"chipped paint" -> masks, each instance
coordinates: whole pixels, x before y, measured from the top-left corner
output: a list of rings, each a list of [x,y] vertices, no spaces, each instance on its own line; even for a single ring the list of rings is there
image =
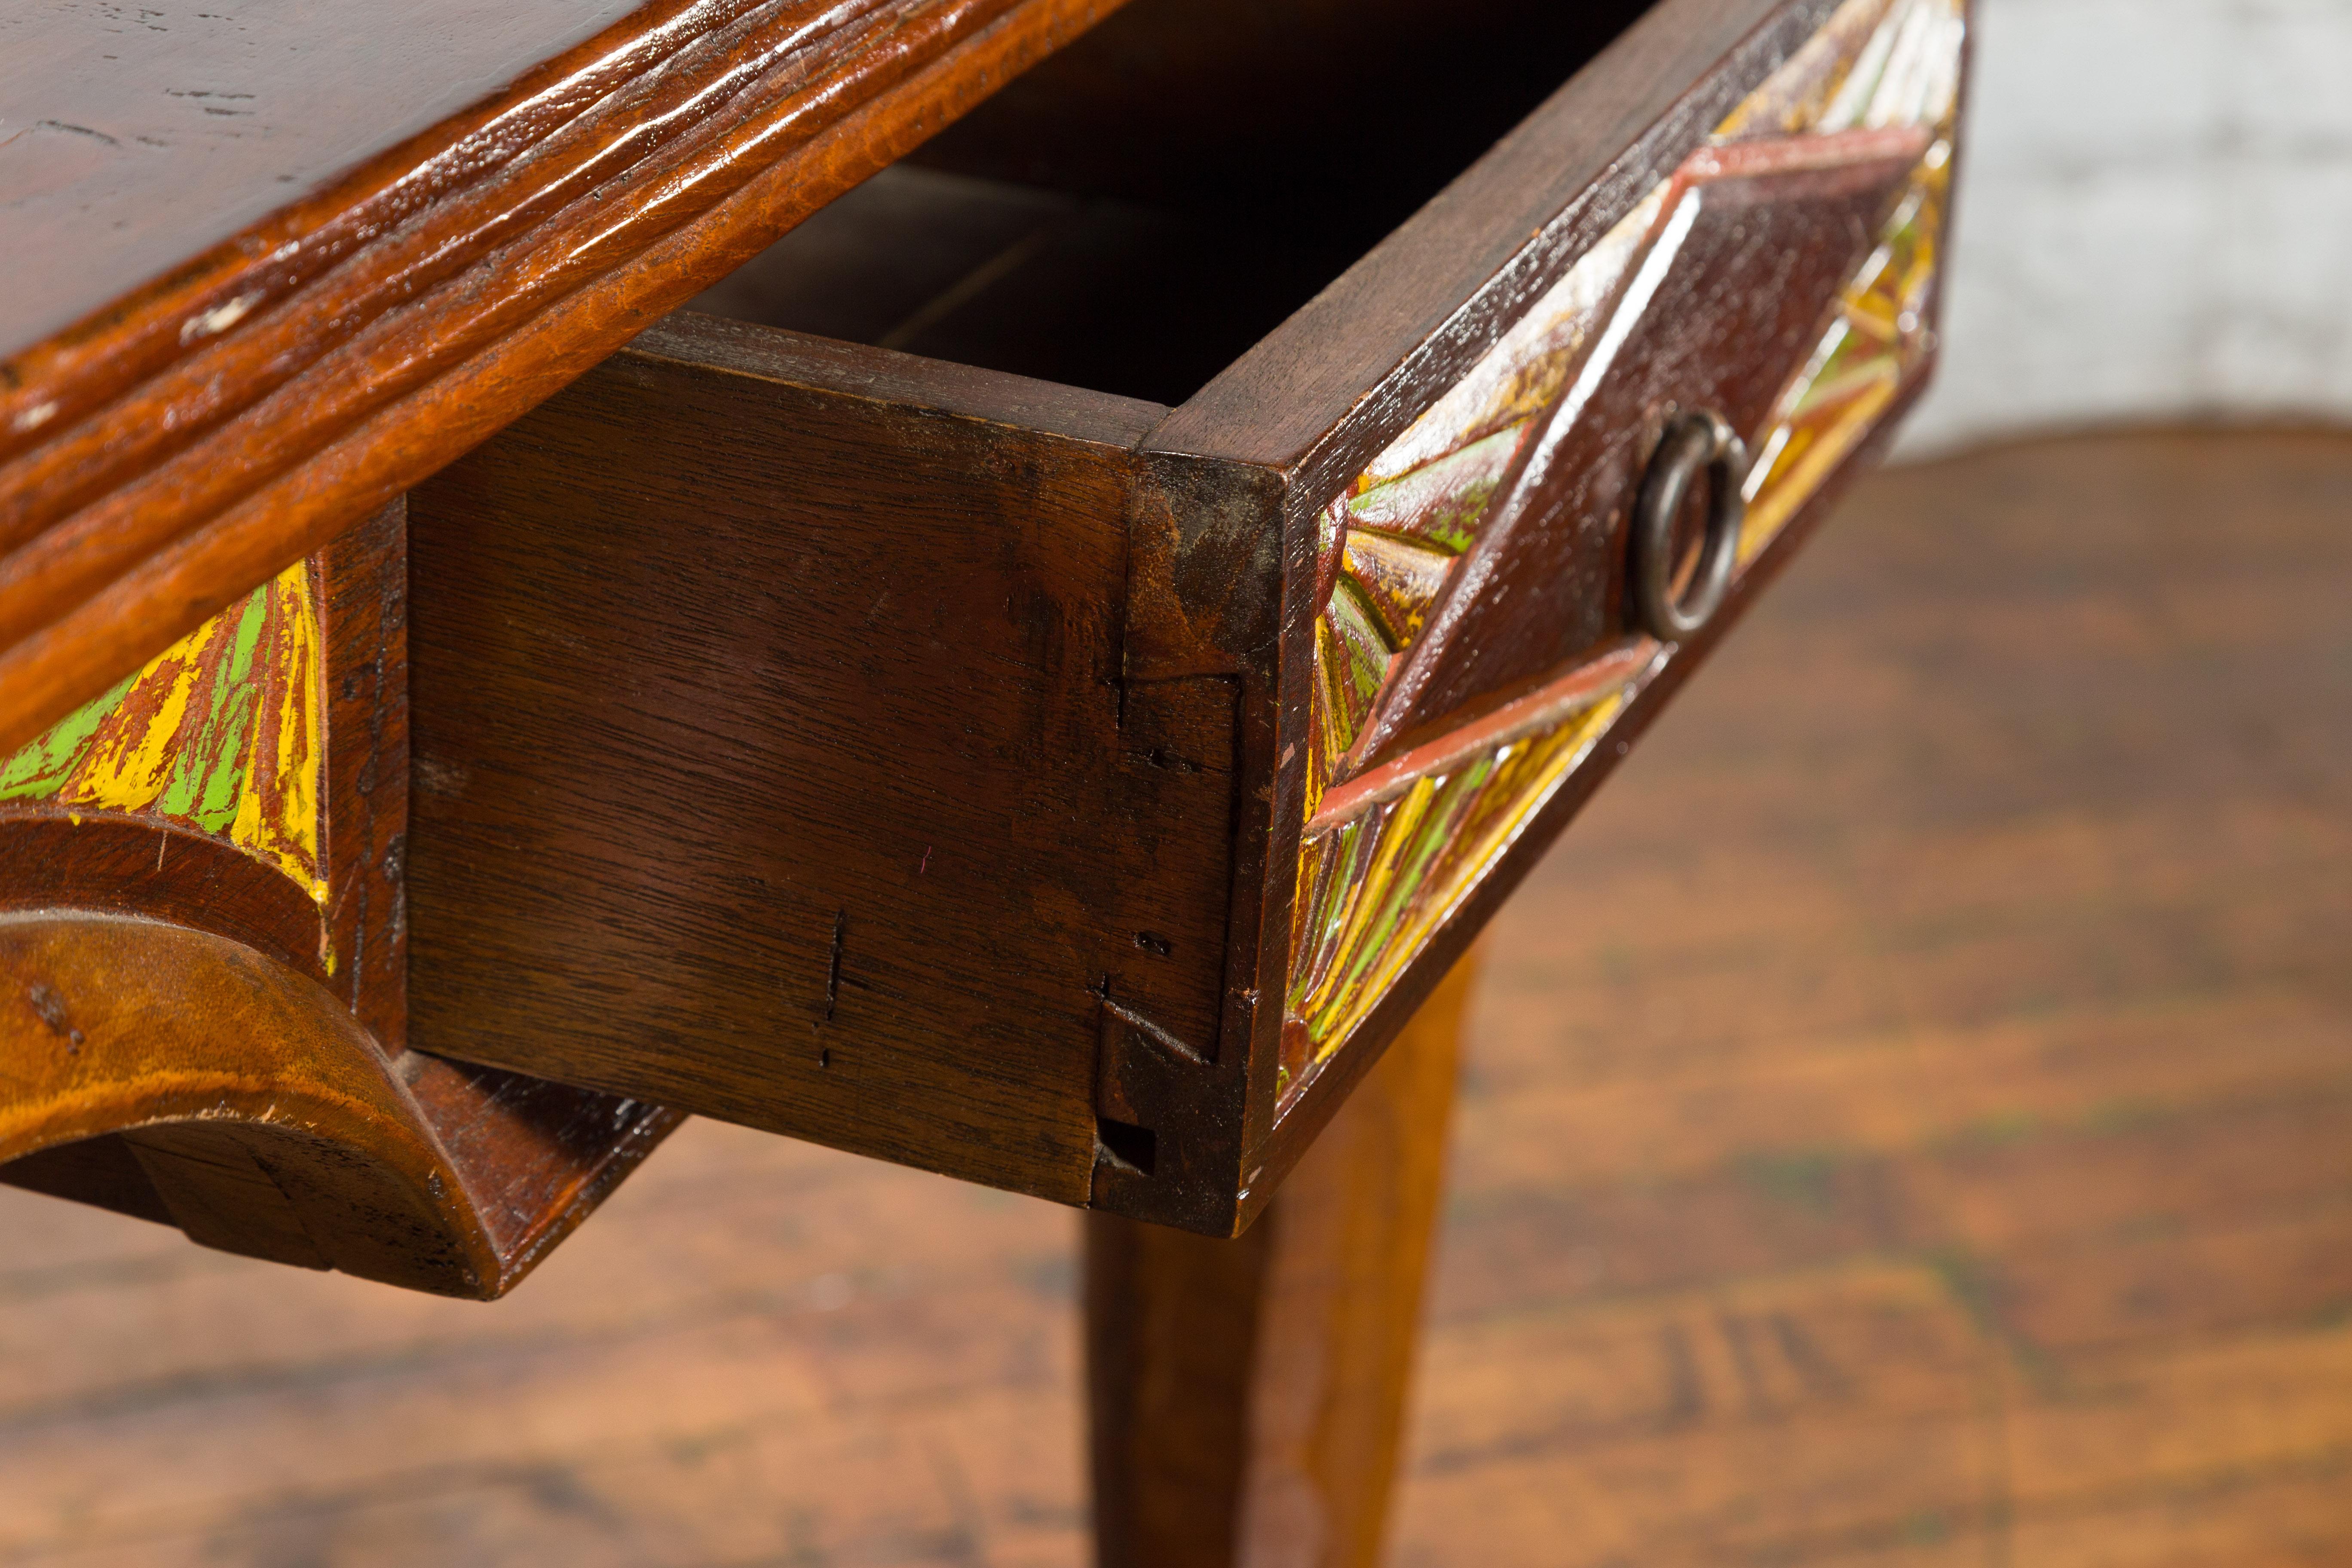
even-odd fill
[[[263,298],[262,292],[255,291],[238,297],[220,306],[192,318],[182,326],[180,340],[183,346],[225,331],[245,317]]]
[[[79,826],[86,812],[156,819],[226,840],[294,880],[321,904],[329,892],[320,867],[322,747],[322,631],[310,565],[299,563],[170,647],[138,672],[0,763],[0,801],[68,805],[69,822]]]

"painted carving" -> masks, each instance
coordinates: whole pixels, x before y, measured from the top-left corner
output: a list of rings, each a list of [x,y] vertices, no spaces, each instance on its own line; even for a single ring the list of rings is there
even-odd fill
[[[404,948],[396,880],[405,818],[404,513],[394,507],[257,590],[0,764],[0,1181],[176,1225],[204,1246],[459,1296],[489,1298],[508,1290],[681,1120],[659,1107],[404,1050]]]
[[[1741,564],[1754,560],[1874,426],[1931,349],[1924,319],[1938,255],[1966,17],[1966,0],[1853,0],[1734,111],[1703,147],[1576,262],[1484,358],[1360,473],[1322,514],[1306,794],[1284,1036],[1283,1092],[1293,1095],[1332,1056],[1667,661],[1674,649],[1631,631],[1622,614],[1622,517],[1662,408],[1717,407],[1749,443]]]
[[[195,832],[227,846],[291,882],[312,906],[323,906],[330,891],[321,863],[323,646],[314,564],[299,563],[170,647],[141,670],[0,763],[0,818],[32,816],[72,824],[144,824]],[[319,926],[322,965],[331,972],[323,919]]]

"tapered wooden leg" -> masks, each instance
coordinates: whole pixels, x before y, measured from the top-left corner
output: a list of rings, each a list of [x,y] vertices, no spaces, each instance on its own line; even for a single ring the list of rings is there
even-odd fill
[[[1098,1214],[1087,1215],[1087,1316],[1096,1531],[1101,1568],[1370,1568],[1378,1562],[1394,1472],[1456,1076],[1458,1027],[1475,967],[1475,951],[1463,960],[1356,1090],[1247,1234],[1222,1242]]]

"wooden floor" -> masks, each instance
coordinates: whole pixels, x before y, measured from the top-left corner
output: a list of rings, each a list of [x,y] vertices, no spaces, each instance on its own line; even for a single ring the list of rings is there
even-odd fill
[[[1411,1568],[1670,1568],[1682,1564],[2093,1568],[2352,1563],[2352,438],[2240,436],[2072,439],[1902,471],[1866,486],[1632,759],[1513,905],[1490,946],[1394,1555]],[[1072,1564],[1084,1561],[1070,1215],[1033,1204],[708,1123],[692,1124],[508,1303],[468,1307],[206,1254],[156,1228],[0,1189],[0,1563],[110,1566]]]

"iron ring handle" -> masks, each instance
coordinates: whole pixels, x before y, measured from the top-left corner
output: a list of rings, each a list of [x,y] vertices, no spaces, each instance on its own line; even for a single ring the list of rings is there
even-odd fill
[[[1736,568],[1746,503],[1743,489],[1748,464],[1745,443],[1717,413],[1698,409],[1671,419],[1651,462],[1636,500],[1630,540],[1633,584],[1641,622],[1661,641],[1680,642],[1697,633],[1721,606]],[[1710,479],[1706,527],[1696,572],[1682,595],[1674,594],[1673,536],[1675,523],[1691,485],[1704,469]]]

